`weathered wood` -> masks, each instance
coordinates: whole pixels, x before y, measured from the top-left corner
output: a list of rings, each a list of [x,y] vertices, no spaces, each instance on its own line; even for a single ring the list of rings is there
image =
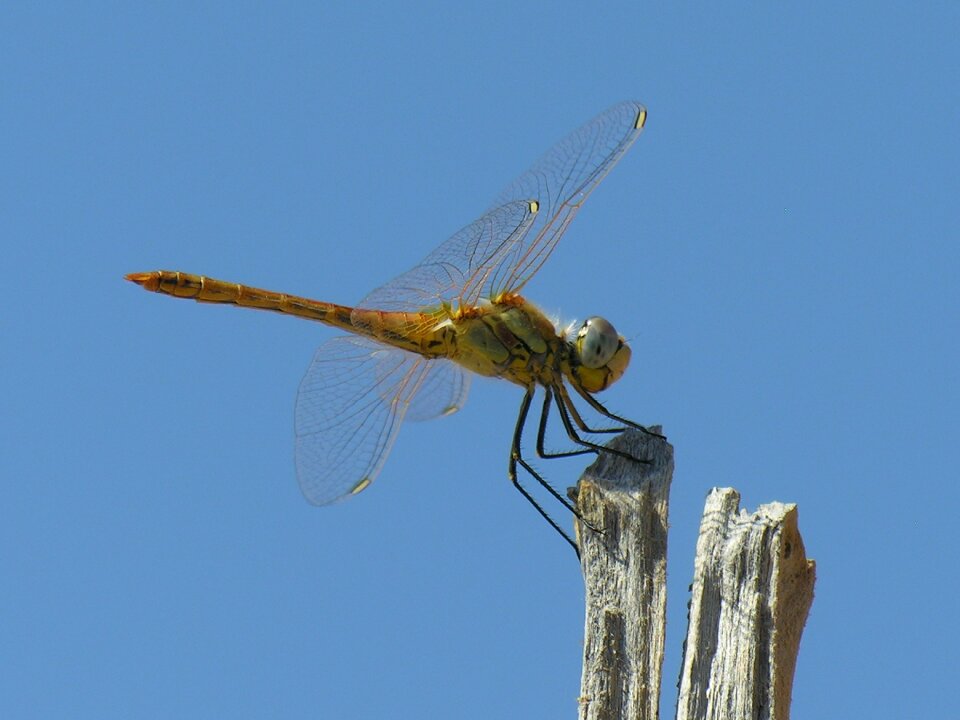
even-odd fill
[[[797,506],[778,503],[763,504],[752,514],[739,510],[739,495],[734,489],[714,489],[708,496],[698,540],[687,636],[680,685],[677,720],[745,718],[788,720],[794,670],[802,632],[813,597],[815,563],[807,559],[797,524]]]
[[[627,453],[632,457],[652,460],[649,466],[605,452],[585,472],[577,487],[578,508],[584,519],[599,531],[592,530],[577,520],[576,527],[586,588],[586,609],[584,655],[579,717],[583,720],[610,720],[616,718],[657,718],[661,680],[665,624],[667,523],[669,488],[673,469],[672,448],[666,441],[631,430],[615,438],[608,446]]]
[[[813,596],[815,564],[807,559],[797,525],[796,506],[776,503],[761,506],[753,515],[739,510],[739,496],[733,489],[711,491],[701,524],[677,710],[679,720],[747,718],[787,720],[799,640]],[[673,448],[666,442],[632,430],[614,439],[608,446],[652,462],[647,465],[605,452],[582,476],[575,493],[581,515],[596,531],[575,522],[586,588],[584,661],[579,710],[580,720],[652,720],[658,717],[665,629],[667,520],[669,491],[673,467]]]

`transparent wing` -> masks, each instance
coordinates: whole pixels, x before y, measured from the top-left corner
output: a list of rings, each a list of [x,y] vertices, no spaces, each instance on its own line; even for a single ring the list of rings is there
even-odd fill
[[[368,487],[379,474],[406,414],[413,419],[425,419],[456,410],[466,400],[467,384],[462,372],[450,362],[429,360],[405,351],[384,346],[363,337],[344,336],[331,339],[318,349],[300,385],[295,409],[296,463],[298,479],[303,493],[311,503],[323,505],[339,501]]]
[[[545,262],[576,213],[590,194],[633,144],[642,130],[646,117],[644,105],[630,101],[613,106],[569,135],[544,154],[529,170],[512,183],[498,197],[493,206],[500,206],[515,201],[539,201],[539,211],[524,234],[513,239],[513,244],[492,261],[497,265],[489,270],[489,289],[492,297],[504,292],[518,292]]]
[[[625,102],[612,107],[558,143],[502,193],[489,211],[448,239],[414,268],[374,291],[361,300],[356,307],[415,313],[445,303],[470,308],[482,298],[495,298],[503,292],[518,292],[545,261],[586,198],[635,141],[641,131],[646,115],[644,107],[636,102]]]
[[[489,276],[499,257],[506,252],[529,230],[536,216],[536,210],[528,200],[518,199],[494,208],[459,231],[433,251],[415,267],[368,294],[357,304],[358,308],[405,312],[416,312],[446,303],[469,306],[475,305],[487,288]]]
[[[411,399],[406,418],[411,421],[422,421],[452,414],[464,406],[469,392],[471,376],[460,367],[451,361],[443,359],[425,361],[426,369],[417,392]]]

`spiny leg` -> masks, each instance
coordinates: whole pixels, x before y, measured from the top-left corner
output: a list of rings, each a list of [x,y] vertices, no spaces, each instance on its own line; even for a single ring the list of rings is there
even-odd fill
[[[593,396],[584,390],[575,383],[571,383],[577,393],[595,410],[599,413],[611,419],[633,428],[641,431],[650,436],[666,440],[664,435],[654,432],[635,422],[615,414],[611,412]]]
[[[508,470],[508,475],[513,485],[527,500],[534,508],[573,548],[579,558],[579,548],[572,538],[553,520],[519,482],[516,469],[518,463],[545,488],[568,509],[579,517],[577,511],[524,460],[521,453],[521,438],[534,392],[534,388],[530,387],[526,391],[521,404],[513,439]]]
[[[546,428],[554,390],[549,386],[544,386],[544,398],[538,430],[537,445],[537,452],[540,457],[546,459],[561,458],[579,456],[587,454],[598,454],[600,448],[587,447],[582,449],[557,452],[547,452],[544,447]],[[554,496],[561,500],[584,525],[593,531],[602,533],[602,530],[593,525],[581,514],[577,508],[568,504],[554,492]],[[558,401],[558,407],[562,413],[562,406]]]
[[[581,431],[594,434],[611,433],[619,433],[626,429],[625,427],[601,428],[592,428],[588,426],[573,403],[566,388],[562,382],[558,382],[556,390],[558,401],[558,405],[563,404],[569,412],[570,416],[576,425]]]
[[[583,439],[577,434],[570,417],[578,412],[562,382],[558,382],[554,388],[558,398],[557,407],[568,436],[573,442],[589,448],[594,451],[609,453],[626,459],[644,464],[650,464],[650,460],[636,457],[624,451],[612,447],[599,445]]]
[[[520,432],[518,427],[518,432],[515,437],[515,446],[517,454],[517,461],[559,502],[570,512],[582,519],[575,507],[562,495],[549,484],[522,456],[520,442]],[[540,453],[543,440],[541,432],[545,431],[546,421],[541,416],[540,427],[541,433],[538,434],[538,455],[546,459],[553,457],[566,457],[562,454],[550,455]],[[528,391],[529,400],[525,402],[526,407],[522,408],[524,425],[527,412],[535,390],[531,387]],[[545,399],[545,409],[549,409],[549,402]],[[582,454],[578,451],[570,454]],[[586,452],[592,452],[592,450],[587,450]]]
[[[619,456],[627,459],[649,465],[649,460],[637,458],[627,452],[606,446],[600,445],[584,439],[577,433],[570,416],[571,411],[576,412],[571,400],[562,383],[557,382],[556,391],[558,398],[557,407],[563,424],[569,438],[575,443],[598,453],[604,452]]]
[[[549,386],[545,386],[544,402],[542,408],[538,431],[537,444],[537,452],[539,456],[545,459],[570,457],[599,452],[594,448],[586,448],[575,450],[556,452],[550,452],[546,451],[544,446],[546,429],[551,403],[553,396],[553,389]],[[557,403],[559,407],[562,401]]]

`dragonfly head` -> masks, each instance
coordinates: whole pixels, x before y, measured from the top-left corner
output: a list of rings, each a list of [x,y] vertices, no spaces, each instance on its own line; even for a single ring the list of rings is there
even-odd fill
[[[594,393],[604,390],[623,375],[630,361],[631,351],[623,337],[618,335],[611,323],[600,317],[591,317],[584,322],[572,344],[573,358],[571,373],[575,381],[587,392]]]

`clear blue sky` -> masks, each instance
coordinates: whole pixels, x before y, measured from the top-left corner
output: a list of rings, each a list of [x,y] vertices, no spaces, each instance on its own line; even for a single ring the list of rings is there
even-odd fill
[[[508,485],[504,469],[520,391],[504,382],[477,381],[463,413],[406,428],[375,487],[344,505],[318,509],[304,502],[294,476],[292,418],[296,388],[315,348],[333,333],[308,322],[150,295],[121,280],[131,270],[180,269],[349,304],[405,269],[488,206],[499,191],[554,141],[616,100],[635,98],[649,106],[648,129],[590,200],[526,294],[566,319],[601,313],[633,340],[634,365],[604,400],[636,421],[662,424],[677,449],[670,532],[669,608],[663,714],[672,715],[699,514],[709,487],[735,485],[748,508],[773,500],[798,503],[808,554],[818,561],[817,594],[802,642],[794,695],[794,717],[943,717],[955,710],[957,624],[958,378],[958,219],[960,12],[954,3],[740,4],[656,7],[633,2],[587,9],[583,3],[381,4],[173,4],[150,10],[122,3],[6,4],[0,12],[0,191],[6,299],[0,317],[3,390],[0,526],[0,716],[7,718],[574,718],[581,663],[582,583],[573,555]],[[574,483],[583,461],[540,463],[558,488]]]

